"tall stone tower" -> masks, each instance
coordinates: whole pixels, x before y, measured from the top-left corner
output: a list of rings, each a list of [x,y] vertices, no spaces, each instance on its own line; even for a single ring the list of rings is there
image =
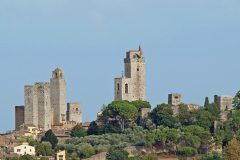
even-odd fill
[[[48,83],[44,83],[40,82],[42,83],[36,83],[33,85],[31,85],[25,86],[24,93],[25,91],[25,102],[24,117],[24,121],[25,125],[33,125],[40,128],[47,130],[51,128],[51,121],[52,117],[51,115],[50,96],[50,84]]]
[[[115,100],[126,100],[130,101],[141,100],[145,100],[146,98],[145,75],[145,62],[144,53],[141,48],[141,46],[139,46],[139,50],[131,50],[126,53],[126,58],[124,59],[125,71],[123,76],[119,78],[115,78]]]
[[[53,125],[59,125],[63,124],[66,120],[66,106],[67,108],[66,99],[66,82],[64,78],[64,74],[62,70],[59,67],[52,72],[52,77],[50,81],[51,93],[51,106],[53,110]]]

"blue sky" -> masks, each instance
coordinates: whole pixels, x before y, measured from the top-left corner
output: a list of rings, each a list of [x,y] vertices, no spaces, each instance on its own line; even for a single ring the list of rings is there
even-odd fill
[[[103,104],[107,104],[113,100],[113,78],[121,75],[123,68],[123,59],[127,50],[136,49],[141,42],[147,63],[147,95],[148,99],[154,107],[160,103],[167,102],[167,94],[173,92],[181,92],[185,103],[196,103],[202,105],[206,95],[212,98],[213,94],[224,95],[234,95],[240,88],[240,76],[239,72],[240,62],[240,0],[234,0],[102,0],[90,0],[86,1],[80,0],[40,0],[0,0],[0,71],[1,75],[0,82],[0,133],[14,128],[14,106],[24,104],[23,85],[50,80],[52,70],[59,66],[64,70],[67,83],[67,102],[80,101],[85,121],[95,120],[97,112],[101,109]]]

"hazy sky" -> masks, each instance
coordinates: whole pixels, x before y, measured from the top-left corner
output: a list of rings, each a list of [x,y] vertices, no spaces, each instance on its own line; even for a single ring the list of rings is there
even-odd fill
[[[121,75],[123,68],[123,59],[127,50],[136,49],[141,42],[147,63],[147,96],[153,107],[160,103],[167,102],[167,94],[173,92],[181,92],[185,103],[196,103],[202,105],[206,95],[212,98],[213,94],[226,95],[234,95],[240,88],[240,0],[85,0],[4,0],[0,0],[0,70],[1,74],[0,85],[0,132],[14,129],[14,105],[24,105],[24,94],[23,89],[24,85],[31,84],[35,82],[48,81],[51,77],[52,70],[59,66],[64,70],[67,83],[67,102],[77,101],[81,103],[81,107],[85,121],[95,120],[97,112],[101,109],[103,104],[107,104],[113,100],[113,78]]]

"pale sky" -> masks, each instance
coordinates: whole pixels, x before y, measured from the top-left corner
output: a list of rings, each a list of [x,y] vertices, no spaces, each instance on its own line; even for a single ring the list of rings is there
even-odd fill
[[[80,102],[84,121],[90,121],[95,119],[103,104],[108,104],[114,99],[113,79],[121,75],[123,68],[123,59],[127,50],[132,49],[137,49],[140,42],[144,51],[147,64],[146,69],[147,97],[154,108],[158,104],[167,102],[167,94],[173,92],[181,92],[185,103],[196,103],[202,105],[206,95],[212,99],[213,94],[224,95],[234,95],[240,88],[240,76],[239,72],[240,64],[240,0],[100,0],[49,0],[0,0],[0,70],[1,74],[0,85],[0,132],[14,129],[14,106],[24,104],[24,94],[23,89],[24,85],[31,84],[35,82],[48,81],[51,77],[51,73],[57,66],[64,70],[67,83],[67,102]]]

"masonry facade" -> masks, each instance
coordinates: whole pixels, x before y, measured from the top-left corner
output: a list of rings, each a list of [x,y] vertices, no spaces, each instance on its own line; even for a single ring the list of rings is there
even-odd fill
[[[66,82],[64,78],[64,74],[62,70],[59,68],[58,68],[52,72],[52,77],[50,81],[51,95],[51,104],[53,111],[53,124],[55,125],[59,125],[65,122],[66,120]]]
[[[50,101],[50,85],[49,83],[39,82],[40,83],[36,83],[33,85],[29,85],[24,87],[25,101],[24,117],[24,121],[25,125],[32,125],[36,126],[45,130],[47,130],[51,128],[51,126],[52,114],[51,116],[52,111]]]
[[[139,46],[139,50],[131,50],[126,53],[126,57],[124,60],[124,75],[121,76],[123,77],[115,78],[114,84],[115,100],[126,100],[130,101],[141,100],[146,100],[146,91],[145,82],[146,84],[145,77],[145,62],[144,53],[141,48],[141,46]]]
[[[24,124],[24,106],[15,106],[15,128],[16,130],[20,128],[20,126]]]
[[[52,77],[49,82],[40,82],[33,85],[26,85],[24,88],[24,97],[25,101],[24,114],[24,124],[28,126],[33,125],[46,131],[47,130],[51,129],[52,126],[59,126],[67,123],[66,114],[67,114],[66,91],[66,82],[64,78],[64,73],[59,67],[52,72]],[[77,106],[78,112],[74,112],[71,110],[70,114],[72,119],[71,120],[77,123],[82,123],[82,113],[80,110],[80,106],[81,105]],[[75,104],[74,107],[78,103],[73,103]]]
[[[72,122],[82,123],[82,113],[80,109],[80,103],[76,102],[74,103],[67,103],[67,121],[72,121],[70,122],[74,121]]]

